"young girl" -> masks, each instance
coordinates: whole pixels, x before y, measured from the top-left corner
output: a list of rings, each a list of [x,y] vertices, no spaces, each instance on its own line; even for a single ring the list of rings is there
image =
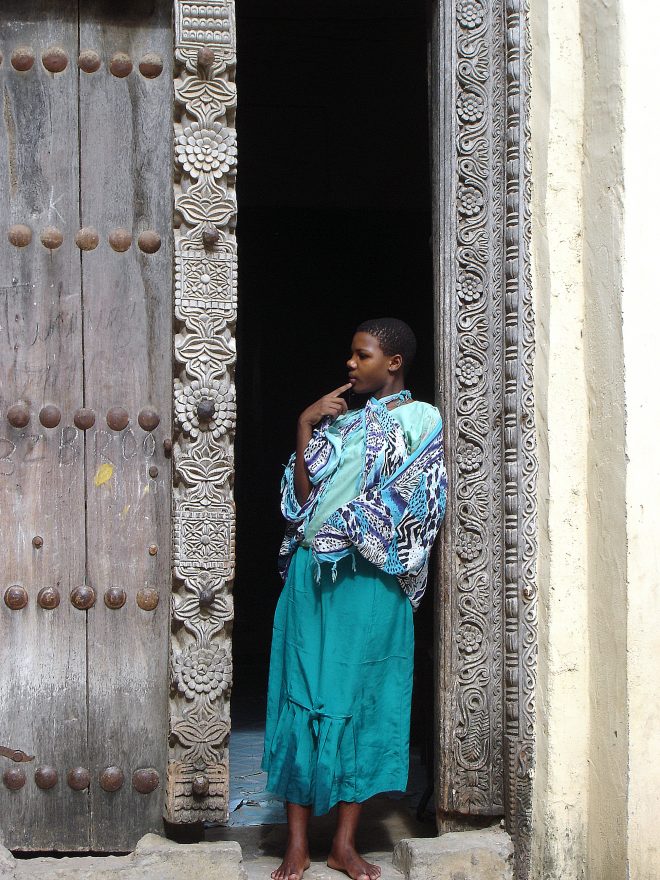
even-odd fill
[[[444,514],[446,491],[440,412],[433,406],[412,400],[403,380],[417,346],[410,327],[397,319],[376,319],[361,324],[353,336],[347,383],[314,402],[299,416],[296,451],[286,468],[282,484],[282,510],[288,526],[279,557],[285,584],[276,609],[272,644],[263,768],[268,772],[268,790],[286,799],[289,830],[287,850],[281,866],[270,875],[276,880],[300,880],[309,863],[307,828],[310,813],[323,814],[338,804],[338,820],[328,864],[357,880],[377,880],[381,870],[360,857],[353,844],[362,803],[378,792],[406,789],[413,662],[413,613],[425,589],[430,549]],[[363,409],[349,411],[342,394],[349,389],[370,397]]]

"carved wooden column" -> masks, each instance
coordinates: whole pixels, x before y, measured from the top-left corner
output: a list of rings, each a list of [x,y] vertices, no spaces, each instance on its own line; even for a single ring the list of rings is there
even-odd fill
[[[440,773],[436,804],[442,812],[498,815],[504,812],[502,729],[503,666],[502,659],[503,556],[502,462],[503,450],[503,211],[504,190],[503,145],[504,67],[500,45],[503,40],[502,0],[459,0],[439,6],[436,36],[438,51],[433,83],[437,90],[434,158],[436,186],[435,246],[445,253],[437,265],[439,365],[439,399],[445,415],[451,503],[442,541],[441,596],[438,604]]]
[[[236,169],[235,102],[235,44],[234,3],[228,0],[191,3],[175,0],[175,55],[179,68],[176,82],[175,155],[179,178],[175,185],[175,316],[176,322],[175,357],[179,370],[173,391],[177,433],[174,446],[174,553],[171,658],[170,745],[166,818],[175,823],[228,819],[228,778],[229,694],[232,679],[231,646],[232,599],[231,589],[234,567],[233,443],[236,413],[234,380],[236,303],[235,174]]]
[[[528,40],[523,0],[456,0],[434,6],[430,39],[431,82],[438,399],[445,416],[449,487],[448,514],[442,534],[436,608],[437,679],[436,798],[440,825],[460,815],[506,815],[508,828],[516,837],[518,878],[526,877],[533,745],[536,626],[535,585],[536,469],[532,372],[534,331],[529,276]]]

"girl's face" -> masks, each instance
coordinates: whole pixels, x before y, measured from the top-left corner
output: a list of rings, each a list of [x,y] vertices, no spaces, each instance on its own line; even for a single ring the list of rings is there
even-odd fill
[[[400,355],[389,356],[384,354],[379,342],[376,338],[365,332],[357,332],[353,337],[350,356],[346,364],[348,371],[348,377],[356,394],[374,394],[390,386],[402,365],[402,359]]]

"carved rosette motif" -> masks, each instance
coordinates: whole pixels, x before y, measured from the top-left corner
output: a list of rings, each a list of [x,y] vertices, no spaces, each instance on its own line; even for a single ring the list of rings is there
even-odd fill
[[[234,3],[226,0],[191,3],[174,0],[176,77],[175,86],[175,356],[174,409],[177,434],[174,446],[173,527],[173,580],[171,657],[170,741],[166,817],[172,823],[191,823],[205,820],[226,821],[228,813],[228,740],[230,728],[229,697],[232,682],[231,637],[233,606],[231,587],[235,565],[233,481],[233,447],[236,417],[234,374],[237,299],[235,217],[236,134],[234,124],[236,100]]]

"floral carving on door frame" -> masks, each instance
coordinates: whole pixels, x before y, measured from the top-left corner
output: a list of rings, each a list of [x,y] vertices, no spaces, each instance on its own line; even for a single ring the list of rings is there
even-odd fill
[[[234,3],[224,0],[191,3],[174,0],[176,78],[175,83],[175,356],[174,411],[177,429],[174,446],[172,630],[171,643],[170,749],[166,817],[172,823],[191,823],[205,820],[226,821],[228,814],[228,741],[230,728],[229,695],[232,681],[231,636],[233,605],[231,589],[235,565],[235,514],[233,498],[233,445],[236,416],[234,375],[237,296],[235,221],[236,217],[235,46]]]

